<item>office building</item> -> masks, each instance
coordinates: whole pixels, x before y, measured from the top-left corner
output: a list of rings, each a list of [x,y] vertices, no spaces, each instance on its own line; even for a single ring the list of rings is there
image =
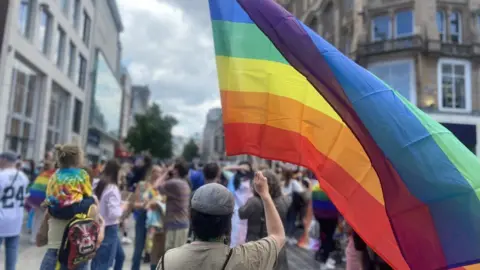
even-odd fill
[[[41,160],[46,150],[50,150],[55,144],[70,141],[81,143],[81,136],[86,132],[87,122],[84,116],[91,79],[87,70],[91,63],[91,54],[93,25],[96,9],[93,3],[98,1],[64,0],[2,0],[0,6],[0,40],[2,40],[0,52],[0,149],[16,152],[26,159]]]
[[[473,152],[480,155],[480,94],[478,90],[480,85],[479,75],[480,67],[477,60],[480,55],[480,1],[398,0],[385,1],[381,0],[278,0],[282,5],[292,12],[306,24],[348,56],[383,80],[407,99],[449,129]]]

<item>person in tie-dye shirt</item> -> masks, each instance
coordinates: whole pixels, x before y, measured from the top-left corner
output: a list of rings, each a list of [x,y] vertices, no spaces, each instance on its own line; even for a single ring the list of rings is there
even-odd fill
[[[89,175],[82,167],[83,152],[79,146],[75,145],[57,145],[55,148],[56,161],[59,168],[52,176],[48,183],[46,193],[46,203],[49,212],[54,218],[66,220],[73,218],[77,214],[87,214],[90,208],[95,202],[92,191],[92,186]]]

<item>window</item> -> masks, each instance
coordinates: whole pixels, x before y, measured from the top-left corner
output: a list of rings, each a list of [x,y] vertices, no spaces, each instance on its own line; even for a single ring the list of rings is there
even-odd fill
[[[74,71],[75,71],[76,53],[76,48],[73,42],[71,41],[70,40],[69,49],[69,57],[68,72],[68,76],[71,78],[73,78],[75,74]]]
[[[446,41],[446,33],[445,16],[445,12],[443,11],[437,11],[436,16],[437,30],[438,28],[439,34],[439,39],[442,41]]]
[[[77,99],[75,99],[73,121],[72,120],[73,125],[72,127],[72,131],[78,134],[80,134],[82,121],[82,114],[83,106],[82,102]]]
[[[343,0],[343,5],[344,11],[349,11],[353,9],[353,0]]]
[[[414,22],[413,11],[411,10],[407,10],[405,11],[397,12],[395,15],[395,24],[396,28],[395,35],[397,37],[401,37],[410,36],[413,34]]]
[[[69,15],[70,5],[70,0],[61,0],[61,8],[63,13],[67,16]]]
[[[37,72],[23,63],[16,59],[15,65],[13,70],[11,87],[12,95],[12,102],[10,106],[7,130],[8,131],[6,144],[9,150],[22,155],[27,158],[31,158],[34,150],[34,135],[37,112],[40,87],[43,84],[41,78]]]
[[[44,54],[48,54],[50,46],[52,22],[52,17],[48,10],[45,8],[41,8],[40,13],[40,21],[39,36],[38,34],[39,40],[39,48]]]
[[[91,20],[86,11],[84,9],[83,16],[83,23],[82,38],[83,42],[88,46],[89,45],[90,37]]]
[[[467,112],[471,111],[471,63],[465,60],[451,59],[439,59],[437,70],[438,76],[438,101],[440,110],[449,111],[462,111]]]
[[[461,15],[459,12],[455,11],[450,14],[449,22],[450,24],[450,41],[453,43],[461,43],[461,39],[462,31],[461,26],[462,28],[461,19]]]
[[[79,28],[80,20],[81,4],[81,0],[74,0],[73,20],[73,22],[74,28],[78,30]]]
[[[19,10],[19,17],[18,26],[20,31],[22,35],[26,37],[30,37],[31,33],[31,24],[32,16],[33,0],[21,0]]]
[[[402,95],[407,99],[414,104],[416,104],[415,76],[414,64],[413,60],[398,60],[389,62],[375,63],[368,66],[368,70],[374,74],[380,79],[382,80],[392,88]]]
[[[58,25],[57,32],[57,48],[54,59],[58,68],[62,70],[63,70],[64,64],[64,56],[66,44],[66,34],[64,30],[59,26]]]
[[[386,40],[391,38],[391,24],[390,17],[388,16],[379,16],[372,19],[372,40],[375,41],[379,41]]]
[[[52,149],[55,144],[62,143],[63,134],[64,134],[65,117],[67,114],[68,95],[57,83],[53,82],[52,85],[52,92],[49,109],[48,120],[47,136],[46,145],[46,149]]]
[[[84,57],[80,54],[79,53],[78,64],[79,64],[78,69],[78,79],[77,83],[80,88],[84,89],[85,87],[86,81],[87,63],[85,57]]]

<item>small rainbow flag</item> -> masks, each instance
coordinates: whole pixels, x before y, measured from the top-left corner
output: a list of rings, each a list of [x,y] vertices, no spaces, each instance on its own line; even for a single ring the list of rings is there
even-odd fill
[[[338,211],[325,192],[320,186],[320,182],[312,179],[312,203],[313,213],[315,217],[320,218],[338,218],[339,214]]]
[[[35,207],[39,207],[44,201],[46,197],[46,190],[48,182],[51,176],[55,173],[55,169],[45,171],[36,177],[34,181],[29,190],[29,196],[27,199],[27,203],[31,206]]]
[[[466,266],[463,269],[478,269],[479,265],[467,266],[480,261],[480,170],[479,160],[446,129],[410,103],[387,85],[344,55],[272,0],[209,0],[223,113],[227,153],[231,155],[250,154],[265,158],[293,163],[309,168],[320,178],[320,185],[356,232],[395,269],[432,270]]]

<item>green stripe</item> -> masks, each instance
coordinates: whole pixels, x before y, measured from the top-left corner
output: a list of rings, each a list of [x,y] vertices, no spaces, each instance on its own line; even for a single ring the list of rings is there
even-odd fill
[[[272,43],[255,24],[236,23],[225,21],[218,21],[214,20],[212,24],[216,56],[222,56],[253,59],[266,60],[288,64],[288,63]]]
[[[413,105],[409,101],[396,91],[394,92],[397,96],[411,111],[430,133],[435,141],[451,162],[463,176],[467,182],[471,185],[477,196],[480,200],[480,173],[475,169],[480,167],[480,160],[458,140],[450,136],[455,136],[446,128],[432,119],[424,112]],[[445,139],[445,134],[452,134],[448,136],[453,139]]]
[[[321,191],[313,191],[312,194],[312,199],[315,200],[328,201],[330,200],[326,194],[325,192]]]

